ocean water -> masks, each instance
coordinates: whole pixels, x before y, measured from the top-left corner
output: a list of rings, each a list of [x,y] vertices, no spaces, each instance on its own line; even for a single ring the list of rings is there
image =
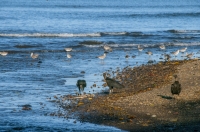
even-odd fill
[[[0,56],[0,130],[5,131],[21,130],[24,131],[113,131],[122,131],[116,128],[88,123],[73,123],[75,119],[66,120],[62,118],[49,116],[50,113],[58,110],[58,106],[47,99],[56,96],[71,94],[75,95],[77,91],[76,82],[79,78],[87,81],[86,93],[96,93],[106,89],[102,87],[102,73],[111,69],[123,68],[127,66],[138,66],[142,64],[146,64],[151,60],[156,63],[163,60],[163,54],[170,54],[172,59],[186,59],[186,53],[179,53],[176,58],[170,53],[179,49],[187,47],[187,53],[194,53],[193,58],[199,58],[200,42],[200,4],[198,0],[170,0],[166,1],[160,0],[99,0],[33,0],[1,0],[0,9],[0,51],[8,51],[8,56]],[[96,58],[104,53],[103,45],[108,45],[112,47],[113,51],[108,53],[105,59],[102,61]],[[33,109],[29,111],[23,111],[22,106],[29,103]],[[69,54],[73,57],[69,59],[65,50],[68,46],[74,49]],[[30,56],[31,52],[39,54],[39,58],[34,60]],[[137,49],[138,45],[144,46],[144,50],[140,53]],[[165,45],[167,49],[163,50],[159,49],[159,45]],[[153,55],[149,57],[145,52],[152,51]],[[91,89],[92,84],[97,84],[97,87]],[[130,58],[126,59],[125,56],[129,54]],[[134,59],[130,56],[136,56]]]

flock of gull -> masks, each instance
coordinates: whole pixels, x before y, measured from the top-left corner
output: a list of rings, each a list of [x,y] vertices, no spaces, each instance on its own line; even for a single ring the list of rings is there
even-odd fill
[[[187,48],[186,46],[185,48],[179,49],[173,52],[171,52],[171,56],[172,55],[176,58],[180,52],[182,53],[186,53],[185,56],[186,58],[191,59],[194,54],[192,53],[189,54],[186,52]],[[104,47],[103,47],[105,51],[107,51],[112,52],[112,48],[110,46],[104,45]],[[164,56],[165,60],[169,61],[171,57],[170,54],[166,54],[165,52]],[[139,44],[137,48],[139,52],[142,52],[144,49],[144,47],[140,45]],[[106,58],[106,52],[104,52],[104,54],[100,56],[97,57],[102,60]],[[165,45],[161,45],[159,47],[161,50],[165,50],[166,49]],[[146,51],[148,52],[144,52],[149,55],[149,57],[154,54],[150,51]],[[127,58],[131,57],[127,54],[125,56],[125,58],[129,59]],[[132,58],[135,58],[136,56],[137,55],[133,55]]]
[[[170,53],[176,58],[179,53],[182,52],[180,53],[184,53],[186,52],[186,54],[185,57],[189,59],[191,59],[194,54],[192,53],[189,54],[185,51],[187,50],[187,47],[181,49],[179,49],[173,52]],[[103,61],[106,57],[106,53],[108,52],[112,52],[113,51],[111,47],[107,45],[104,45],[103,47],[105,51],[103,55],[102,55],[96,57]],[[72,58],[72,57],[70,53],[72,50],[72,48],[64,48],[67,53],[67,57],[68,59]],[[33,53],[30,54],[31,58],[35,59],[39,57],[39,54]],[[171,57],[170,54],[166,54],[165,52],[164,56],[165,60],[168,60],[169,61]],[[137,48],[139,52],[142,52],[144,49],[144,47],[140,45],[139,44]],[[0,55],[5,56],[9,53],[8,52],[2,51],[1,50]],[[161,50],[165,50],[166,49],[165,45],[160,45],[159,47]],[[149,57],[154,54],[150,51],[148,51],[145,53],[149,55]],[[125,58],[129,58],[130,56],[127,54],[126,53]],[[135,55],[133,56],[131,57],[133,58],[134,58],[137,56]]]

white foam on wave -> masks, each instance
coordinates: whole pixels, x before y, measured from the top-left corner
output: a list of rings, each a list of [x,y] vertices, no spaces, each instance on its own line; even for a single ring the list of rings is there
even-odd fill
[[[103,32],[103,34],[108,35],[114,35],[112,36],[117,35],[115,36],[120,35],[126,35],[128,33],[126,32]]]
[[[200,31],[200,30],[169,30],[170,32],[175,33],[199,33]]]
[[[183,43],[177,42],[178,43],[173,43],[173,45],[178,46],[195,46],[200,45],[200,42],[187,43]]]
[[[0,36],[3,37],[99,37],[101,36],[100,33],[85,33],[81,34],[83,33],[78,34],[64,33],[51,33],[53,34],[49,33],[25,33],[17,34],[19,33],[13,34],[9,34],[1,33]]]
[[[118,47],[124,47],[122,48],[131,47],[133,49],[137,49],[138,45],[140,45],[145,48],[155,48],[161,46],[159,45],[172,46],[195,46],[200,45],[200,42],[186,43],[174,42],[170,42],[172,43],[165,43],[149,44],[133,44],[135,43],[129,44],[108,44],[92,45],[84,45],[84,46],[92,48],[96,48],[101,47],[104,45],[108,45],[108,46],[117,48]]]
[[[94,48],[102,47],[104,45],[100,44],[102,45],[84,45],[85,47]]]

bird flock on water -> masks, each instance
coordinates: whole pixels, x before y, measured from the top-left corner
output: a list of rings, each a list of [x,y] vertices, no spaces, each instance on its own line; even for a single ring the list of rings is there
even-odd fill
[[[184,53],[186,54],[184,55],[187,59],[191,59],[194,55],[194,53],[189,53],[188,55],[187,51],[186,53],[187,47],[183,47],[185,48],[182,48],[172,52],[169,54],[164,53],[163,55],[166,61],[168,61],[172,58],[171,55],[176,59],[176,58],[181,51],[182,55]],[[106,57],[108,52],[112,52],[113,50],[110,46],[106,45],[103,46],[104,51],[103,55],[96,56],[101,60],[102,63],[103,61]],[[72,58],[72,55],[69,53],[73,51],[73,49],[69,47],[68,48],[64,48],[64,49],[67,53],[67,55],[66,55],[69,60]],[[39,54],[35,53],[31,53],[31,55],[30,55],[32,59],[37,59],[39,56]],[[139,44],[137,48],[140,54],[144,49],[144,46],[140,45]],[[149,51],[146,51],[148,52],[144,52],[149,56],[149,59],[150,61],[152,54],[153,56],[153,52]],[[0,51],[0,55],[3,56],[7,56],[8,54],[8,52],[4,51]],[[165,45],[161,45],[160,44],[159,49],[164,51],[166,50],[166,46]],[[126,60],[127,59],[131,56],[127,52],[125,56]],[[136,56],[137,55],[133,55],[132,58],[135,58]]]
[[[104,80],[109,88],[109,93],[113,93],[113,88],[121,89],[126,87],[124,87],[124,86],[114,79],[107,77],[106,74],[103,74]],[[172,95],[176,94],[179,95],[181,91],[181,85],[177,79],[177,75],[175,75],[174,78],[175,78],[175,82],[171,85],[171,91]],[[187,47],[186,47],[179,49],[173,52],[171,52],[171,56],[172,55],[176,58],[180,52],[181,53],[183,54],[186,53],[185,56],[186,58],[191,59],[193,57],[194,53],[189,53],[189,54],[185,51],[187,51]],[[114,51],[113,50],[110,46],[106,45],[103,46],[104,51],[103,55],[97,56],[97,58],[98,58],[102,61],[107,57],[106,53],[110,52]],[[83,93],[84,89],[87,85],[85,80],[78,80],[76,84],[79,90],[79,94],[81,95]],[[72,50],[73,52],[72,48],[64,48],[64,49],[67,53],[67,58],[70,60],[72,57],[70,53]],[[39,54],[31,52],[30,57],[33,59],[37,59],[39,56]],[[169,61],[171,57],[170,54],[164,54],[164,57],[166,61]],[[142,52],[144,49],[145,48],[141,45],[137,45],[139,46],[137,48],[139,52]],[[7,56],[8,54],[9,53],[5,51],[1,51],[0,54],[2,56]],[[165,51],[166,49],[165,45],[161,45],[159,46],[160,50],[161,50]],[[154,54],[150,51],[146,51],[148,52],[144,52],[149,56],[149,58]],[[125,56],[126,60],[127,59],[130,57],[127,52],[127,54]],[[137,55],[133,55],[132,58],[135,58],[136,56]]]

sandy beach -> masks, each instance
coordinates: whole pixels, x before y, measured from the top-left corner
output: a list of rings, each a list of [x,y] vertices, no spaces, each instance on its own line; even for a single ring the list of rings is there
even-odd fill
[[[73,115],[77,116],[79,120],[86,122],[90,122],[103,125],[114,126],[123,130],[132,131],[199,131],[200,113],[199,109],[200,107],[200,85],[199,81],[200,77],[200,60],[189,60],[185,61],[178,61],[162,62],[157,64],[149,65],[144,65],[139,67],[133,68],[125,68],[120,76],[123,78],[121,83],[127,87],[125,89],[119,90],[113,89],[115,90],[113,94],[104,93],[95,95],[95,97],[88,95],[83,98],[79,98],[75,99],[70,103],[63,103],[67,100],[74,97],[68,95],[60,97],[58,102],[65,110],[69,111],[68,114],[63,116],[67,117],[73,114]],[[181,84],[182,90],[179,96],[177,95],[172,96],[171,91],[171,84],[175,81],[173,75],[178,75],[178,80]]]

